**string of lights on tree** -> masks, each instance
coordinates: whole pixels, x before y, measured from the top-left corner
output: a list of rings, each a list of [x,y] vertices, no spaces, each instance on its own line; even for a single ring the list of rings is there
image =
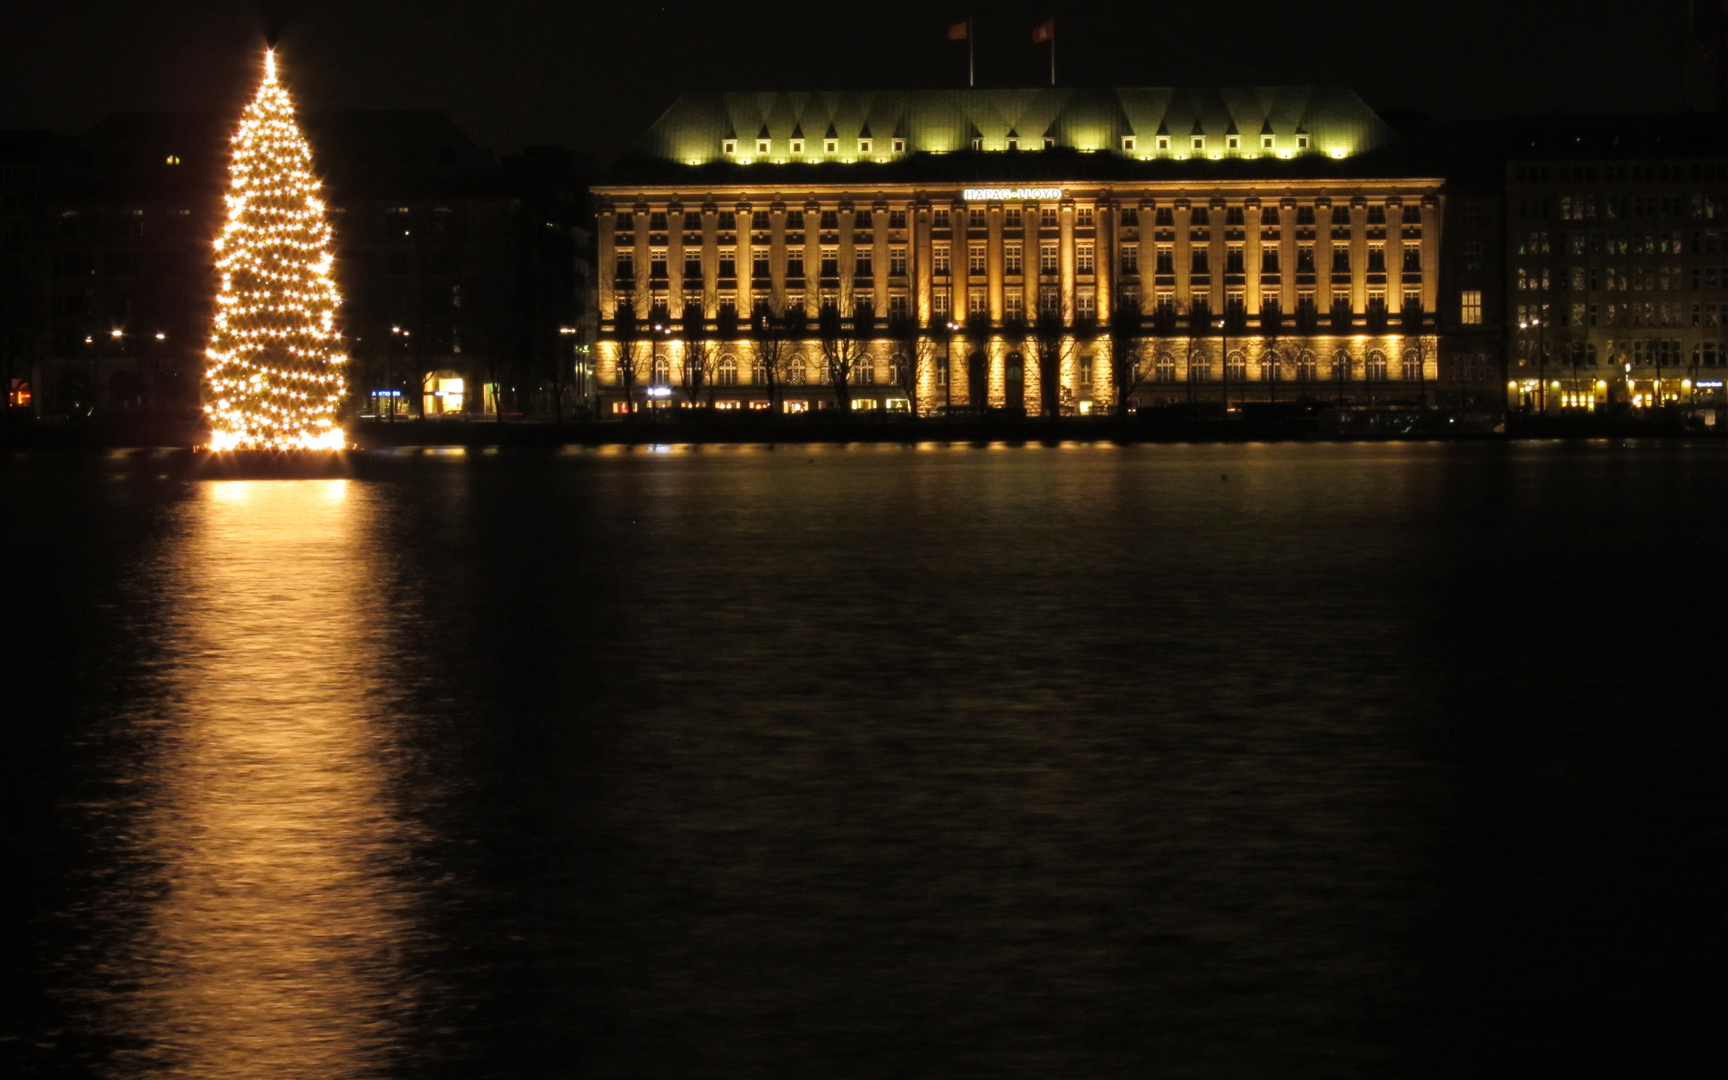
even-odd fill
[[[208,359],[209,396],[206,410],[213,427],[211,446],[217,450],[283,450],[342,449],[347,441],[336,415],[346,389],[345,362],[334,317],[342,299],[332,275],[332,235],[312,170],[311,151],[296,122],[292,100],[277,78],[274,52],[266,52],[266,73],[233,138],[226,223],[215,245],[220,283]]]

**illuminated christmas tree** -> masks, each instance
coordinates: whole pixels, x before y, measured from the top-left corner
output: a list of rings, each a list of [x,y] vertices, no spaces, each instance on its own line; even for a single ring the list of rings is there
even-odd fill
[[[343,354],[334,318],[341,299],[332,275],[332,237],[312,169],[310,148],[299,130],[290,96],[277,79],[274,54],[266,52],[266,73],[233,138],[226,224],[215,245],[220,283],[213,331],[208,352],[209,414],[214,450],[342,449],[347,441],[336,415],[346,389]]]

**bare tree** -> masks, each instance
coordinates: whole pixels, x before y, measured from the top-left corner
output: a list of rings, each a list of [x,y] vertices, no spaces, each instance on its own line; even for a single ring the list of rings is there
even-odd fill
[[[895,348],[894,377],[895,384],[906,393],[912,415],[918,416],[918,392],[921,373],[934,363],[937,346],[934,338],[909,312],[890,316],[887,325],[887,336]]]
[[[781,410],[781,388],[790,378],[791,368],[796,352],[796,342],[789,320],[785,312],[776,312],[766,301],[757,305],[752,315],[749,329],[756,369],[761,372],[768,388],[771,415],[778,416]],[[803,321],[801,310],[796,321],[801,325]]]
[[[707,332],[703,306],[700,302],[689,302],[681,311],[681,329],[683,341],[683,353],[681,369],[681,386],[691,406],[697,405],[703,388],[711,383],[716,357],[715,345]]]
[[[824,299],[817,318],[817,337],[827,378],[833,386],[837,406],[843,418],[850,416],[853,378],[868,356],[869,340],[874,328],[874,309],[867,303],[853,302],[849,285],[844,285],[839,294]]]
[[[643,360],[641,350],[646,345],[651,349],[650,328],[642,322],[638,314],[638,303],[645,287],[638,281],[631,291],[618,299],[615,309],[614,324],[614,337],[618,351],[616,369],[619,384],[622,388],[626,413],[636,412],[634,388],[641,375]],[[647,362],[652,365],[651,356]]]
[[[1034,355],[1038,370],[1041,409],[1045,417],[1060,416],[1062,387],[1061,370],[1064,362],[1073,352],[1073,339],[1069,334],[1059,311],[1047,305],[1040,307],[1031,325],[1027,343]]]
[[[1187,332],[1187,377],[1188,397],[1191,404],[1194,399],[1194,358],[1197,351],[1205,349],[1205,342],[1211,330],[1213,321],[1209,299],[1202,295],[1191,297],[1185,313],[1185,324]]]
[[[1276,297],[1263,297],[1260,315],[1260,322],[1262,341],[1262,371],[1270,370],[1269,387],[1269,401],[1275,403],[1283,356],[1279,344],[1283,320],[1281,307]],[[1270,368],[1265,367],[1269,362]]]
[[[1112,382],[1115,393],[1115,405],[1118,416],[1128,416],[1130,396],[1146,374],[1143,363],[1146,340],[1144,333],[1144,318],[1139,296],[1120,292],[1113,303],[1106,331],[1109,342]]]
[[[1420,406],[1427,409],[1427,399],[1422,334],[1424,319],[1424,312],[1420,303],[1404,305],[1401,314],[1402,327],[1406,338],[1406,350],[1413,341],[1416,355]]]

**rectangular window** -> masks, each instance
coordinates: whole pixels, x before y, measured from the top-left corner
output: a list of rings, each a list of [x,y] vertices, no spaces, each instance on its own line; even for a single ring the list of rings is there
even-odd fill
[[[1056,285],[1040,285],[1039,292],[1039,312],[1043,315],[1060,315],[1060,291]]]
[[[756,142],[756,152],[760,155],[767,155],[770,151],[770,140],[766,139],[758,139]]]
[[[1344,247],[1333,247],[1332,252],[1332,273],[1337,274],[1348,274],[1350,270],[1349,250]]]
[[[985,228],[987,225],[987,221],[985,208],[981,207],[971,207],[968,212],[968,228]]]
[[[906,211],[902,210],[889,211],[889,223],[888,227],[891,229],[905,229],[907,226]]]
[[[1018,229],[1022,227],[1023,223],[1023,212],[1021,207],[1010,207],[1005,210],[1004,227],[1012,229]]]
[[[1157,150],[1162,151],[1168,151],[1170,148],[1170,136],[1157,136],[1155,145]]]
[[[1135,151],[1136,147],[1136,136],[1126,135],[1121,137],[1121,146],[1123,151],[1130,153]]]
[[[1056,207],[1046,206],[1041,208],[1040,215],[1040,226],[1044,228],[1053,228],[1058,226],[1058,219]]]
[[[1138,247],[1134,244],[1122,244],[1119,251],[1120,272],[1124,274],[1138,274]]]
[[[1010,241],[1004,243],[1004,273],[1009,274],[1022,274],[1023,248],[1022,242],[1017,241]]]
[[[805,226],[805,215],[803,211],[799,210],[795,210],[786,212],[785,228],[788,230],[803,230]]]
[[[723,248],[719,250],[718,278],[734,278],[736,274],[736,248]]]
[[[616,253],[615,276],[620,279],[630,279],[634,276],[633,253],[627,250],[621,250]]]
[[[1209,251],[1203,247],[1194,247],[1191,252],[1191,273],[1198,275],[1209,274]]]
[[[1379,204],[1368,206],[1366,220],[1368,225],[1382,225],[1386,224],[1385,206]]]
[[[1483,244],[1479,241],[1467,241],[1462,245],[1463,265],[1465,270],[1473,272],[1480,271],[1483,265]]]
[[[936,229],[948,229],[950,226],[950,212],[946,209],[935,209],[932,215],[932,227]]]
[[[986,290],[982,287],[971,287],[968,291],[968,316],[988,316],[987,297]]]
[[[823,146],[824,153],[827,155],[834,155],[838,153],[838,139],[825,139]]]
[[[823,278],[838,278],[839,268],[838,247],[822,247],[820,255],[820,273]]]
[[[968,244],[968,273],[973,274],[983,274],[986,269],[986,243],[981,241],[975,241]]]
[[[907,250],[904,246],[890,247],[889,255],[891,275],[904,275],[906,271],[906,260]]]
[[[1081,289],[1076,292],[1076,316],[1082,320],[1092,320],[1095,316],[1095,298],[1093,292],[1089,289]]]
[[[1004,297],[1004,318],[1009,321],[1017,322],[1024,320],[1024,307],[1023,294],[1019,288],[1014,288],[1006,291]]]
[[[1166,244],[1160,244],[1156,250],[1155,273],[1161,275],[1170,275],[1174,273],[1173,246]]]
[[[1407,274],[1419,274],[1422,269],[1420,248],[1406,244],[1402,249],[1403,255],[1403,272]]]
[[[788,252],[786,260],[786,275],[788,279],[800,279],[804,277],[804,260],[802,252]]]
[[[834,231],[838,230],[838,212],[834,210],[821,211],[819,222],[819,228],[823,231]]]
[[[1078,207],[1076,226],[1083,228],[1090,228],[1094,226],[1094,209],[1089,206]]]
[[[1245,274],[1245,267],[1244,248],[1242,244],[1230,244],[1227,248],[1226,254],[1227,258],[1226,273],[1236,275]]]
[[[1040,272],[1045,273],[1055,273],[1058,269],[1058,260],[1059,248],[1058,243],[1050,241],[1040,243]]]
[[[873,252],[870,248],[860,247],[855,250],[855,277],[862,279],[867,279],[873,276]]]
[[[766,252],[758,250],[753,255],[753,265],[752,272],[753,276],[759,282],[768,279],[770,275],[770,262]]]
[[[1242,206],[1233,205],[1226,209],[1225,224],[1227,228],[1241,228],[1245,226],[1245,212]]]
[[[723,154],[728,156],[735,155],[737,151],[737,140],[733,139],[723,139],[722,150]]]
[[[1192,149],[1195,151],[1204,151],[1206,146],[1206,141],[1204,136],[1193,136],[1191,142]]]
[[[1205,206],[1197,206],[1192,209],[1190,217],[1190,223],[1192,226],[1201,227],[1209,225],[1209,208]]]
[[[890,294],[889,303],[889,313],[891,317],[903,318],[908,316],[910,311],[908,295],[902,293]]]
[[[950,245],[946,242],[937,242],[932,245],[932,264],[934,273],[945,274],[950,273]]]
[[[1274,137],[1271,135],[1261,135],[1261,146],[1263,150],[1270,151],[1274,149]]]
[[[1076,272],[1082,274],[1090,274],[1094,272],[1094,244],[1090,242],[1076,243]]]
[[[872,153],[873,139],[863,138],[858,140],[858,150],[860,154],[868,154]]]
[[[1275,247],[1268,246],[1261,249],[1262,259],[1262,273],[1269,274],[1275,274],[1279,272],[1279,250]]]
[[[1011,137],[1006,140],[1006,148],[1010,151],[1018,151],[1020,148],[1020,141],[1018,137]]]
[[[1236,135],[1226,135],[1226,149],[1234,151],[1240,149],[1240,137]]]
[[[932,294],[932,312],[939,319],[946,319],[950,312],[948,292],[944,291],[938,291]]]
[[[650,275],[653,280],[665,280],[667,276],[667,255],[665,249],[654,249],[650,255]]]
[[[891,148],[893,153],[903,153],[906,149],[906,140],[902,138],[896,138],[891,140]]]
[[[1386,269],[1385,258],[1385,249],[1383,244],[1370,244],[1368,250],[1368,273],[1384,273]]]

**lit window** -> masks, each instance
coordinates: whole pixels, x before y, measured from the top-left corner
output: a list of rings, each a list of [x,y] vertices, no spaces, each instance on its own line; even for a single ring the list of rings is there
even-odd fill
[[[1076,316],[1082,320],[1091,320],[1095,315],[1095,304],[1094,295],[1090,289],[1083,289],[1078,291],[1075,298],[1076,302]]]
[[[1089,274],[1094,272],[1094,245],[1090,242],[1083,242],[1076,245],[1076,272],[1082,274]]]
[[[1004,244],[1004,272],[1010,274],[1018,274],[1022,273],[1023,247],[1021,242],[1013,241]]]
[[[1461,293],[1461,323],[1468,325],[1480,325],[1482,321],[1482,292],[1478,290],[1466,290]]]
[[[982,242],[971,242],[968,247],[968,272],[974,274],[979,274],[986,271],[986,244]]]
[[[737,141],[734,139],[725,139],[722,145],[723,154],[728,155],[735,155],[737,151]]]
[[[873,140],[866,138],[858,140],[858,149],[860,154],[868,154],[872,152]]]
[[[906,140],[899,138],[891,140],[891,150],[896,153],[901,153],[906,151]]]
[[[988,314],[986,290],[980,287],[972,287],[968,293],[968,314],[972,316],[983,316]]]
[[[1055,273],[1058,267],[1058,244],[1054,242],[1045,242],[1040,244],[1040,271],[1046,273]]]
[[[950,245],[946,242],[937,242],[932,245],[932,266],[934,273],[945,274],[950,271]]]
[[[1123,136],[1121,141],[1122,145],[1123,152],[1133,152],[1136,148],[1136,138],[1133,136]]]
[[[756,142],[756,152],[764,156],[770,152],[770,140],[766,139],[758,139]]]

